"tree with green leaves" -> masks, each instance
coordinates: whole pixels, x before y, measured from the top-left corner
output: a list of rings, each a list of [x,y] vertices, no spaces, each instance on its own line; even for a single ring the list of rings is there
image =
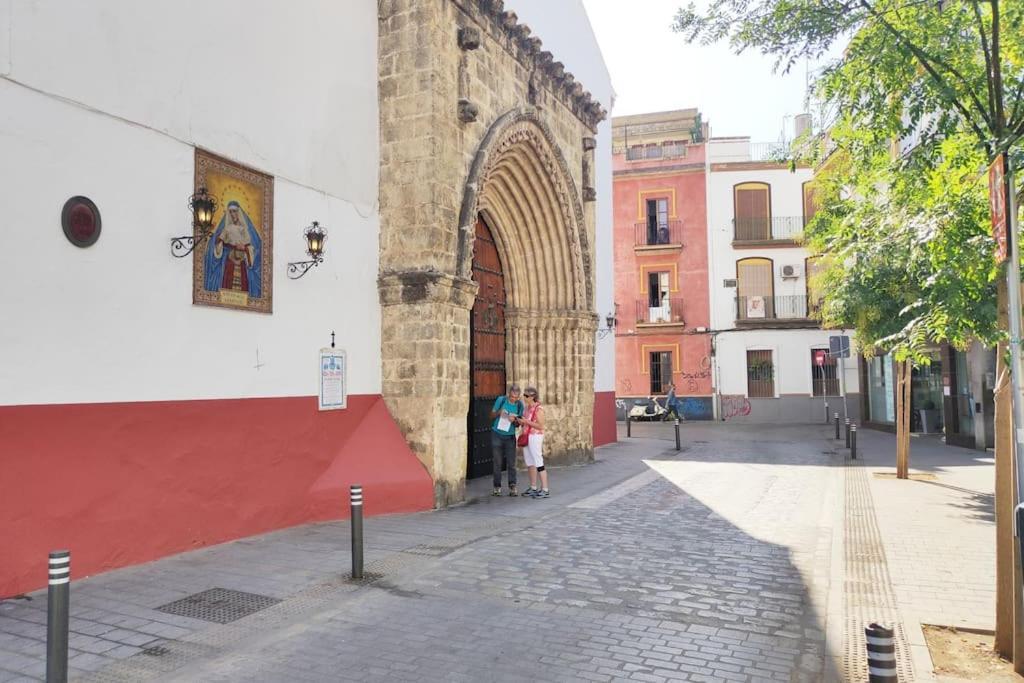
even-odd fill
[[[712,0],[702,10],[693,4],[679,10],[673,27],[692,42],[727,41],[736,51],[755,50],[774,58],[776,68],[785,72],[804,59],[817,60],[842,47],[842,55],[826,64],[816,84],[818,94],[837,115],[825,123],[831,130],[820,201],[824,209],[809,230],[812,246],[832,255],[824,277],[828,293],[823,311],[826,323],[856,326],[858,338],[913,361],[927,341],[944,339],[960,346],[972,337],[988,342],[996,306],[991,293],[997,271],[993,271],[984,170],[1001,153],[1007,153],[1010,170],[1024,168],[1024,0]],[[1020,605],[1021,595],[1008,595],[1021,581],[1006,581],[1012,570],[1012,537],[1006,542],[1014,492],[1004,484],[1010,473],[1009,424],[1005,393],[997,396],[997,464],[998,582],[997,647],[1004,655],[1013,650],[1016,669],[1024,673],[1024,635],[1019,628],[1008,643],[1007,631],[1013,631],[1013,604]],[[892,153],[893,142],[909,140],[897,154]]]

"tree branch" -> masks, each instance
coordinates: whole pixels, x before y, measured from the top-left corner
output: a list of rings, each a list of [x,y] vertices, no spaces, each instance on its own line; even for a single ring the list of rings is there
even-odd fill
[[[990,49],[978,0],[971,0],[971,4],[974,10],[977,21],[977,26],[981,41],[986,68],[986,82],[989,106],[992,111],[996,110],[995,94],[993,86],[992,75],[992,59]]]
[[[948,93],[950,102],[960,113],[981,142],[988,148],[990,136],[981,129],[971,116],[970,109],[956,97],[954,90],[936,70],[935,65],[940,66],[950,72],[962,81],[975,107],[987,126],[992,130],[992,122],[988,112],[972,92],[965,78],[954,69],[931,56],[888,22],[867,0],[860,0],[860,4],[891,34],[901,42],[905,44],[921,65],[925,69],[940,88]]]
[[[1012,98],[1013,106],[1007,125],[1013,129],[1024,129],[1024,111],[1020,107],[1022,98],[1024,95],[1024,79],[1022,77]],[[1018,113],[1022,115],[1018,120]]]
[[[1000,20],[998,0],[990,0],[992,9],[992,55],[993,63],[992,80],[995,93],[995,123],[994,132],[997,145],[1002,144],[1005,133],[1006,123],[1004,103],[1000,46]]]

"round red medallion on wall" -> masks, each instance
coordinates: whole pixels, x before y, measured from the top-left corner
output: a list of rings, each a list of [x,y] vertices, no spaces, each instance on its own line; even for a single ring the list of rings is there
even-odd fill
[[[95,204],[88,197],[76,196],[66,201],[62,213],[62,225],[65,236],[74,245],[83,248],[91,246],[98,240],[101,230],[101,219],[99,211]]]

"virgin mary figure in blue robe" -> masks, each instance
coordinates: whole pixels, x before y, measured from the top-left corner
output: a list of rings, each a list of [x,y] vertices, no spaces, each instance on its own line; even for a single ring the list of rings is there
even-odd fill
[[[213,292],[224,290],[245,292],[251,297],[260,297],[262,292],[261,277],[262,241],[251,220],[237,201],[230,201],[220,221],[209,242],[205,257],[205,270],[204,285],[206,290]]]

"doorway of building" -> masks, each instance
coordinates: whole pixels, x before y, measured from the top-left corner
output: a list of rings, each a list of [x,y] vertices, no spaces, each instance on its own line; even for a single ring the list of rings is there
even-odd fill
[[[470,351],[471,377],[470,403],[468,419],[468,450],[467,479],[489,475],[492,471],[490,436],[490,412],[495,400],[505,392],[506,376],[505,368],[506,344],[505,306],[506,300],[503,270],[497,247],[488,227],[482,218],[477,219],[472,268],[472,275],[479,288],[471,314],[470,331],[471,338]]]

